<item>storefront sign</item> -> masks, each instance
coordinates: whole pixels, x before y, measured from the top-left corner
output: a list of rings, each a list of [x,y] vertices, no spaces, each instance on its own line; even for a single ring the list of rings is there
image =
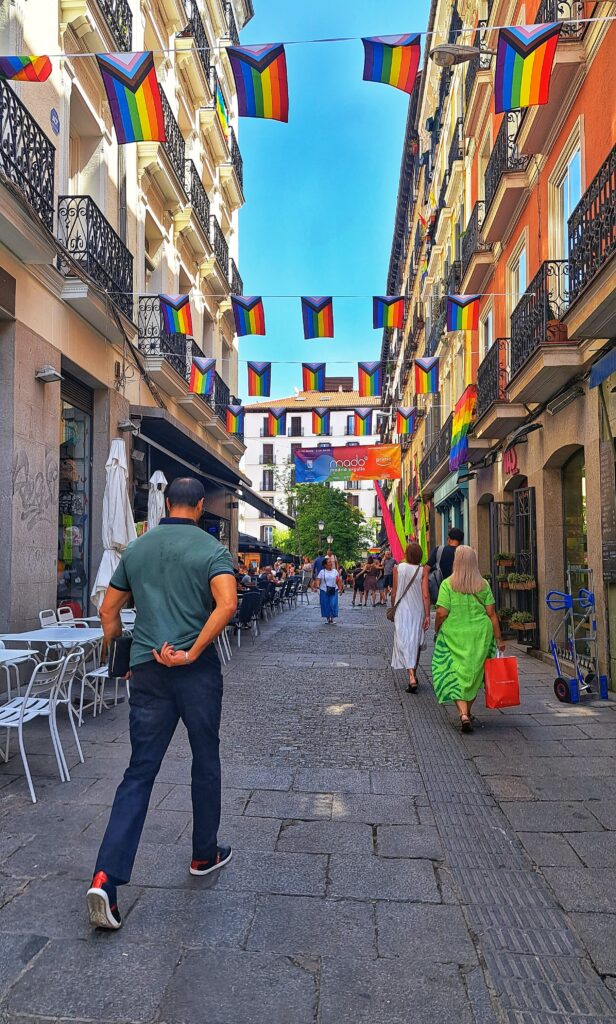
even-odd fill
[[[512,447],[503,454],[503,469],[506,475],[515,475],[518,471],[518,464],[516,448]]]
[[[616,477],[614,461],[614,447],[612,441],[600,441],[600,478],[603,578],[605,582],[616,583]]]
[[[351,446],[309,449],[301,449],[295,452],[295,477],[298,484],[353,480],[395,480],[401,478],[401,450],[399,445],[351,445]]]

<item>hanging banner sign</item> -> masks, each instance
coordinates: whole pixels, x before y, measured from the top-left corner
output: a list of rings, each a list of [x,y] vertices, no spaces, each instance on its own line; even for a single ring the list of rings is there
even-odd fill
[[[399,445],[351,445],[342,447],[320,448],[309,449],[303,448],[295,452],[295,479],[297,484],[308,483],[322,483],[334,481],[361,480],[396,480],[401,478],[401,450]]]

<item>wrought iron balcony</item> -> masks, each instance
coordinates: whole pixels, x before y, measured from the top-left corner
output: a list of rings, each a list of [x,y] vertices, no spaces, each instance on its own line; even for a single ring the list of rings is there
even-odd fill
[[[118,47],[119,51],[130,52],[132,48],[132,15],[129,0],[97,0],[99,8],[104,16],[108,26]]]
[[[445,329],[446,319],[446,306],[444,296],[437,299],[433,299],[432,313],[430,331],[426,343],[424,352],[425,356],[429,357],[434,355]]]
[[[566,342],[566,328],[560,323],[569,303],[568,279],[569,273],[569,264],[565,260],[545,261],[539,271],[527,287],[526,292],[516,306],[511,315],[511,378],[515,375],[538,348],[548,343],[558,343],[560,339]]]
[[[187,339],[185,334],[168,334],[164,332],[159,300],[158,296],[139,296],[138,326],[138,346],[143,355],[164,358],[183,379],[188,380],[192,363],[192,339]]]
[[[507,401],[507,387],[510,338],[497,338],[480,364],[477,371],[477,400],[476,411],[477,419],[484,415],[494,403]]]
[[[481,70],[489,70],[491,66],[492,54],[488,52],[482,52],[487,49],[484,31],[487,25],[486,21],[480,20],[473,41],[473,46],[482,50],[481,54],[472,58],[467,69],[465,80],[465,106],[468,107],[478,71]]]
[[[231,161],[236,173],[240,185],[243,189],[243,161],[235,133],[231,126],[229,134]]]
[[[513,110],[503,114],[501,123],[485,173],[485,208],[486,214],[496,194],[502,176],[508,172],[526,170],[531,157],[520,153],[517,144],[517,135],[522,117],[522,110]]]
[[[231,38],[233,45],[238,46],[240,42],[238,29],[233,9],[233,4],[228,0],[224,0],[224,5],[225,17],[229,38]]]
[[[197,51],[199,60],[206,78],[209,80],[210,72],[210,59],[211,53],[207,37],[201,16],[198,9],[197,0],[184,0],[184,4],[188,21],[186,26],[181,35],[185,37],[192,37],[194,46]]]
[[[232,257],[229,260],[229,278],[232,295],[243,295],[243,281],[236,264]]]
[[[133,315],[133,256],[92,199],[88,196],[59,196],[58,201],[58,239],[74,262],[95,282],[108,293],[110,298],[126,317],[131,320]],[[60,270],[68,277],[71,273],[70,261],[59,259]]]
[[[225,279],[227,278],[229,263],[229,257],[228,244],[216,216],[211,215],[210,220],[211,229],[210,236],[210,240],[214,250],[214,253]]]
[[[408,451],[411,447],[412,443],[412,436],[408,435],[403,435],[400,439],[400,443],[402,451],[404,452]]]
[[[292,426],[287,429],[287,437],[301,437],[305,436],[305,427],[296,427]]]
[[[541,0],[535,19],[535,24],[563,21],[560,38],[564,41],[582,39],[588,26],[588,21],[576,21],[576,19],[583,19],[589,15],[584,13],[585,7],[584,0]]]
[[[185,141],[165,94],[161,88],[160,92],[163,112],[166,140],[163,144],[166,153],[180,184],[184,187],[185,173]]]
[[[461,240],[461,278],[465,276],[472,257],[477,251],[490,251],[490,245],[480,239],[480,232],[485,216],[485,201],[478,201],[473,208],[472,212]]]
[[[448,35],[448,44],[458,44],[460,41],[460,36],[463,26],[463,22],[455,4],[452,10]]]
[[[267,466],[271,466],[276,465],[276,457],[273,453],[271,456],[259,455],[259,465]]]
[[[462,129],[463,119],[458,117],[455,127],[448,154],[448,177],[450,177],[453,169],[453,164],[457,161],[462,160],[463,156],[463,150]]]
[[[568,221],[569,281],[570,301],[572,304],[616,252],[616,145],[596,174]]]
[[[455,260],[449,269],[446,282],[446,295],[459,294],[459,290],[461,285],[461,280],[462,276],[461,271],[461,261]]]
[[[11,87],[0,80],[0,171],[16,186],[50,232],[53,231],[55,148],[19,99]]]
[[[192,160],[187,160],[185,164],[186,173],[185,176],[185,190],[196,218],[205,236],[209,240],[210,218],[210,202],[196,167]]]
[[[451,444],[451,428],[453,416],[450,414],[435,440],[420,463],[419,470],[422,485],[424,485],[449,456]]]

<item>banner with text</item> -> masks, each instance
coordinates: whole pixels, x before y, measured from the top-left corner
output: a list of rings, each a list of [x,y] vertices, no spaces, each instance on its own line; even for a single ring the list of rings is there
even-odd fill
[[[396,480],[401,478],[401,450],[399,445],[353,445],[349,446],[307,449],[303,448],[295,451],[295,479],[297,484],[318,483],[352,480]]]

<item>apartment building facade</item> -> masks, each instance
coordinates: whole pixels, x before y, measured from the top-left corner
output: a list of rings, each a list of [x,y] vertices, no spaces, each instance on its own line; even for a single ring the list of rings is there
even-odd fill
[[[292,497],[288,493],[295,483],[294,452],[300,448],[339,447],[354,447],[379,443],[380,437],[376,422],[380,407],[380,398],[360,398],[350,381],[345,386],[349,390],[317,392],[300,392],[294,396],[246,405],[244,442],[246,446],[244,469],[263,498],[287,515],[293,515]],[[373,483],[369,481],[333,481],[330,486],[344,491],[348,504],[362,511],[367,521],[381,516]],[[241,531],[266,543],[271,543],[274,529],[281,524],[265,510],[259,511],[249,504],[241,507]],[[353,411],[355,407],[373,408],[372,434],[360,438],[355,436]],[[273,407],[286,409],[286,430],[284,436],[271,436],[268,421],[268,409]],[[312,409],[327,408],[330,413],[330,429],[327,435],[315,434],[313,430]]]
[[[250,0],[102,0],[17,0],[0,8],[2,52],[52,54],[53,73],[46,83],[0,83],[0,377],[3,389],[0,423],[0,502],[4,527],[0,556],[0,624],[4,629],[36,623],[39,609],[67,600],[78,613],[85,613],[102,551],[102,499],[109,442],[120,433],[126,440],[135,520],[147,519],[148,480],[156,469],[169,479],[188,471],[202,478],[206,491],[206,528],[237,551],[238,486],[250,487],[238,464],[244,451],[242,439],[225,430],[225,409],[237,389],[237,349],[229,295],[244,291],[238,268],[238,212],[244,201],[242,160],[238,144],[234,82],[224,50],[253,14]],[[162,95],[166,141],[118,146],[94,52],[152,50]],[[193,336],[164,333],[158,293],[190,293],[193,322]],[[214,396],[206,398],[189,393],[188,383],[193,354],[217,358]]]
[[[529,612],[533,626],[519,636],[530,645],[546,651],[557,620],[544,604],[547,592],[566,589],[569,577],[574,594],[587,585],[595,592],[601,668],[616,679],[616,546],[614,500],[614,439],[616,416],[612,350],[616,333],[614,205],[616,185],[616,132],[611,115],[616,99],[610,56],[616,35],[612,22],[599,20],[603,5],[575,0],[567,4],[498,2],[453,5],[436,0],[429,18],[435,41],[474,44],[481,52],[470,61],[446,68],[429,59],[410,102],[388,286],[389,293],[408,296],[407,320],[403,332],[384,332],[383,355],[388,367],[384,405],[400,399],[424,412],[405,459],[405,484],[416,503],[420,486],[430,505],[431,543],[441,543],[450,524],[460,525],[478,552],[483,572],[490,573],[500,608]],[[494,114],[495,26],[556,21],[565,19],[555,57],[548,105]],[[451,421],[455,404],[469,384],[477,385],[476,414],[466,464],[450,473]],[[479,331],[446,333],[446,296],[450,294],[481,294]],[[413,357],[439,356],[439,394],[419,396],[414,391]],[[532,578],[527,590],[511,593],[506,577],[511,570]],[[510,554],[512,564],[503,570],[497,555]],[[391,420],[384,437],[394,433]]]

